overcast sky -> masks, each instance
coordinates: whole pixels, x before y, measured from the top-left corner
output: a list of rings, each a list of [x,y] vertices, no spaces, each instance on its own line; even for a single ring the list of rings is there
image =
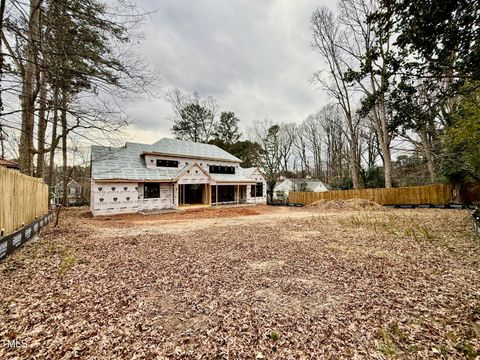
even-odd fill
[[[234,111],[241,120],[240,125],[243,131],[256,120],[269,119],[280,122],[300,122],[328,101],[326,94],[310,81],[312,74],[323,66],[322,60],[311,49],[310,15],[315,8],[323,5],[332,6],[333,1],[301,0],[139,0],[143,10],[156,10],[145,23],[145,39],[142,45],[143,56],[158,72],[161,78],[158,88],[159,95],[176,86],[189,93],[197,92],[202,95],[215,97],[222,110]],[[138,100],[128,106],[127,111],[133,123],[128,133],[128,140],[151,143],[164,136],[170,136],[172,109],[162,97],[157,98]]]

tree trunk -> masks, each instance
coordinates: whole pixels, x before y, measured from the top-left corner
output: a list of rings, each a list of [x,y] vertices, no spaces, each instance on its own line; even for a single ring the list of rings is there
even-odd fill
[[[68,172],[67,159],[67,114],[66,107],[67,103],[66,98],[66,92],[64,89],[62,92],[62,106],[61,113],[62,135],[62,158],[63,192],[63,198],[62,200],[63,206],[68,206],[68,196],[67,192],[68,188],[68,177],[67,170]]]
[[[392,168],[391,154],[389,145],[385,143],[384,139],[380,144],[382,150],[383,158],[382,156],[384,167],[385,188],[391,188],[393,187],[392,178],[393,166]]]
[[[352,139],[350,152],[351,168],[351,172],[353,187],[354,189],[358,189],[361,187],[360,182],[360,171],[358,161],[358,141]]]
[[[420,131],[419,132],[419,136],[421,140],[421,148],[424,154],[426,162],[426,164],[430,179],[432,183],[435,181],[436,177],[434,161],[434,157],[428,135],[426,130],[424,129]]]
[[[20,96],[20,100],[22,111],[22,119],[20,140],[19,149],[19,161],[20,169],[24,174],[33,175],[33,156],[34,114],[36,93],[37,55],[36,49],[38,44],[39,25],[40,17],[40,4],[41,0],[30,0],[30,9],[28,29],[25,68],[23,75],[22,91]]]
[[[0,3],[0,34],[3,34],[3,22],[5,10],[6,0],[1,0]],[[3,63],[4,65],[3,47],[2,36],[0,36],[0,81],[3,77]],[[3,159],[4,156],[3,141],[1,138],[2,136],[1,129],[0,127],[0,141],[2,149],[1,154],[0,154]],[[3,109],[3,104],[1,96],[1,82],[0,84],[0,113]],[[1,112],[0,115],[1,117]]]
[[[377,121],[379,121],[379,126],[381,130],[381,136],[379,139],[381,150],[383,155],[382,159],[383,159],[384,168],[385,186],[387,188],[392,188],[392,166],[390,146],[390,135],[388,131],[386,115],[384,109],[385,103],[382,95],[382,102],[381,106],[382,106],[380,117]]]
[[[392,188],[392,166],[390,146],[390,136],[388,129],[385,108],[385,100],[384,95],[382,92],[378,102],[374,107],[372,111],[373,120],[373,124],[380,147],[382,160],[384,167],[384,172],[385,188]],[[370,73],[370,82],[372,89],[372,93],[377,92],[375,82],[374,75]],[[382,84],[385,82],[384,77],[382,74]]]
[[[44,177],[45,169],[45,137],[47,125],[46,111],[47,101],[47,85],[45,73],[44,71],[41,78],[40,89],[39,99],[40,98],[39,104],[40,108],[39,113],[38,135],[37,152],[37,171],[36,173],[37,177],[42,178]]]
[[[390,136],[389,136],[385,117],[378,114],[377,109],[373,109],[373,126],[377,135],[378,142],[380,146],[382,162],[383,162],[383,169],[385,180],[385,186],[387,189],[392,187],[392,171],[393,173],[392,164],[392,159],[390,151]]]
[[[58,115],[58,87],[54,86],[53,107],[53,118],[52,131],[50,151],[49,158],[49,166],[48,183],[51,193],[55,184],[55,152],[57,144],[57,137]]]
[[[358,149],[358,135],[356,130],[353,125],[352,118],[347,116],[348,124],[350,135],[350,158],[351,172],[353,188],[356,189],[361,188],[360,179],[360,167]]]

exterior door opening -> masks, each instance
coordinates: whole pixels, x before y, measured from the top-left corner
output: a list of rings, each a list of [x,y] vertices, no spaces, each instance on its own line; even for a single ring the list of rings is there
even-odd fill
[[[204,191],[206,191],[206,185],[202,184],[181,184],[179,187],[179,205],[189,205],[204,204],[205,194],[204,196]]]
[[[236,200],[235,191],[236,193],[236,186],[234,185],[219,185],[217,186],[212,186],[212,203],[234,203]],[[218,198],[217,200],[217,196],[218,194]]]

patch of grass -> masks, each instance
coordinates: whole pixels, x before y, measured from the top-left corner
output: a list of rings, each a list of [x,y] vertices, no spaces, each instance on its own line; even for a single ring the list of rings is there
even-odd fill
[[[418,237],[416,231],[412,228],[408,228],[408,226],[405,230],[405,236],[412,238],[417,242],[419,242],[420,239]]]
[[[394,336],[397,340],[404,341],[406,341],[408,338],[406,334],[401,330],[397,322],[391,324],[388,329],[389,333]]]
[[[75,254],[68,254],[62,258],[59,269],[59,274],[62,275],[67,272],[71,270],[73,267],[78,261],[78,259]]]
[[[343,218],[339,218],[338,221],[341,225],[348,226],[356,227],[356,226],[360,225],[358,219],[359,218],[355,215],[354,215],[352,216],[351,216]]]
[[[276,341],[280,339],[281,335],[279,332],[273,331],[270,334],[270,338],[274,341]]]
[[[399,229],[402,227],[400,223],[400,219],[396,216],[383,214],[378,216],[371,214],[361,214],[357,215],[350,215],[350,216],[338,219],[338,222],[342,225],[351,227],[356,228],[361,226],[372,229],[376,232],[378,230],[382,230],[391,235],[396,236],[400,234]]]
[[[394,344],[390,342],[385,342],[381,341],[379,345],[378,349],[385,357],[390,358],[394,357],[396,353],[396,348]]]
[[[421,231],[424,236],[426,240],[433,240],[434,238],[434,237],[429,228],[424,226],[421,229]]]
[[[439,350],[441,354],[444,358],[447,358],[450,353],[447,346],[445,345],[441,345],[439,348]]]
[[[386,358],[392,358],[396,355],[397,351],[397,348],[391,336],[390,335],[388,330],[384,328],[381,329],[382,340],[379,342],[378,349]]]
[[[463,354],[468,360],[472,360],[476,359],[478,355],[480,355],[474,347],[473,345],[468,342],[464,341],[461,341],[455,345],[455,349],[459,352]]]

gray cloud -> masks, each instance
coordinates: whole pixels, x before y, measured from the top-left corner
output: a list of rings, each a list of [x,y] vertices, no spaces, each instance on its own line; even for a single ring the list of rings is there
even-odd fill
[[[161,79],[161,93],[175,86],[189,93],[196,91],[203,95],[211,95],[216,98],[222,110],[235,111],[241,120],[241,128],[246,129],[253,121],[266,118],[281,122],[299,122],[318,109],[326,102],[327,96],[309,81],[313,73],[322,67],[322,61],[310,48],[311,33],[309,21],[312,11],[318,6],[325,5],[315,0],[194,0],[165,0],[161,2],[140,0],[143,8],[148,9],[158,8],[147,23],[145,40],[142,46],[143,56],[159,71]],[[127,110],[133,121],[129,134],[134,140],[142,141],[152,134],[158,133],[160,137],[168,134],[172,124],[168,119],[172,114],[169,104],[162,98],[136,100]]]

